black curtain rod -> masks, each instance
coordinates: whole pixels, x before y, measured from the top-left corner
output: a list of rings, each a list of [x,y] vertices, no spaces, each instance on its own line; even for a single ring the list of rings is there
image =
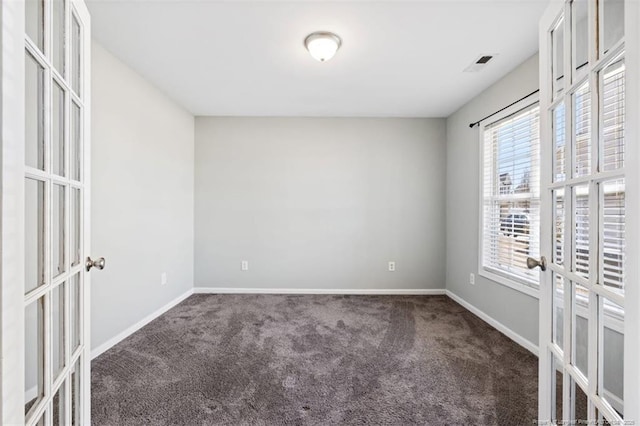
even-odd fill
[[[539,92],[539,89],[538,89],[523,97],[519,99],[499,110],[494,112],[495,113],[490,114],[475,122],[469,124],[469,127],[472,128],[488,118],[489,118],[505,110],[510,107],[527,98]]]

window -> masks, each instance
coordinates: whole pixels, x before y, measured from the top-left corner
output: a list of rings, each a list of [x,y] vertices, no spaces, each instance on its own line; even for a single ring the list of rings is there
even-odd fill
[[[540,214],[540,152],[539,129],[539,108],[537,102],[533,104],[529,103],[516,105],[516,112],[507,112],[493,122],[481,127],[482,149],[481,203],[480,252],[480,274],[494,280],[519,289],[537,289],[539,280],[539,269],[529,270],[526,265],[527,257],[539,258],[540,238],[539,234]]]
[[[625,271],[626,185],[624,176],[620,176],[616,179],[610,179],[599,184],[601,209],[599,220],[603,233],[599,242],[601,255],[599,259],[599,273],[598,282],[613,291],[624,294]],[[600,124],[602,135],[602,141],[601,168],[605,171],[613,171],[620,170],[624,167],[625,144],[624,134],[625,128],[625,65],[623,57],[617,57],[600,72],[599,79],[602,96],[602,107],[600,113]]]

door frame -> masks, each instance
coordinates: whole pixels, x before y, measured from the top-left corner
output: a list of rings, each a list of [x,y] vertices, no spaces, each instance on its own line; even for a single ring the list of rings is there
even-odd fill
[[[81,121],[82,148],[82,168],[81,172],[84,186],[84,194],[82,198],[82,223],[83,239],[81,245],[84,251],[80,256],[81,263],[92,253],[91,240],[91,143],[92,139],[91,114],[92,85],[91,72],[91,45],[92,41],[91,18],[84,0],[70,0],[72,4],[72,13],[76,13],[80,19],[81,31],[82,36],[80,40],[83,59],[81,66],[81,89],[83,93],[84,107],[83,111],[84,115]],[[84,272],[81,294],[83,302],[81,315],[82,319],[81,330],[84,340],[84,349],[81,361],[81,388],[83,403],[82,424],[91,425],[91,317],[90,313],[91,303],[91,271]]]
[[[25,4],[20,1],[1,1],[0,6],[1,35],[0,62],[1,83],[0,108],[0,127],[2,135],[0,156],[1,160],[1,179],[0,186],[1,202],[0,225],[1,252],[0,265],[0,320],[1,324],[0,335],[1,374],[0,391],[0,423],[5,424],[22,424],[24,420],[24,303],[24,171],[25,141],[24,86],[24,64]]]
[[[628,165],[626,169],[627,193],[627,216],[636,219],[626,222],[627,239],[627,281],[632,284],[625,288],[625,322],[624,377],[625,417],[640,423],[640,365],[636,362],[640,357],[640,2],[632,0],[625,0],[625,33],[627,74],[626,85],[626,140],[631,142],[626,144]]]
[[[21,1],[1,1],[0,7],[0,220],[0,424],[25,424],[24,343],[25,322],[24,318],[25,282],[24,269],[25,207],[25,112],[24,93],[25,79],[25,3]],[[82,145],[83,175],[85,188],[83,208],[83,256],[91,252],[90,223],[91,194],[90,190],[91,130],[91,20],[86,4],[81,0],[69,0],[71,7],[80,20],[82,31],[81,47],[84,53],[81,64],[84,113],[81,130],[83,139]],[[90,380],[91,345],[90,340],[90,273],[85,273],[82,294],[83,306],[81,328],[84,344],[81,360],[81,372],[82,424],[90,424],[91,415]]]

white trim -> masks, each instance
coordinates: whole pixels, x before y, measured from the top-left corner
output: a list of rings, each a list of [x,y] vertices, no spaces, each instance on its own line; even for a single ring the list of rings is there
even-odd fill
[[[453,300],[474,314],[494,328],[538,357],[539,351],[537,345],[517,333],[511,329],[468,302],[459,296],[449,290],[446,290],[446,295]]]
[[[554,100],[553,74],[551,68],[553,51],[551,34],[552,28],[566,27],[564,11],[569,7],[563,2],[550,2],[539,22],[539,78],[540,98],[541,176],[541,236],[540,247],[541,253],[554,255],[551,229],[552,220],[551,201],[546,193],[551,183],[550,177],[555,166],[555,161],[548,161],[553,156],[552,119],[550,106],[556,107],[563,100],[565,108],[569,108],[563,95]],[[556,407],[551,404],[555,385],[553,370],[555,363],[547,342],[553,342],[553,301],[555,285],[552,281],[552,267],[548,270],[540,275],[539,322],[539,348],[543,348],[539,356],[538,387],[538,420],[552,424]],[[570,68],[570,37],[564,31],[563,61],[564,69],[561,73],[568,79],[572,74]],[[568,403],[569,382],[564,380],[561,394],[554,397],[561,400],[563,412],[570,418],[570,411]],[[571,143],[565,143],[565,154],[569,161],[565,163],[567,179],[571,177]],[[571,141],[571,120],[565,124],[565,140]],[[571,238],[565,238],[564,252],[566,257],[571,255],[570,242]],[[572,211],[572,197],[565,197],[565,209]],[[563,336],[568,336],[569,321],[564,321]],[[572,235],[569,231],[571,223],[565,223],[565,234]],[[563,312],[570,313],[566,300],[564,300]],[[563,363],[557,363],[556,368],[562,368]],[[569,356],[566,352],[563,357]]]
[[[184,293],[157,310],[148,315],[141,320],[129,327],[91,351],[91,358],[94,359],[112,347],[186,299],[193,294],[340,294],[363,295],[445,295],[445,289],[304,289],[282,288],[228,288],[206,287],[196,287]]]
[[[491,117],[491,119],[480,123],[478,127],[479,131],[478,135],[479,141],[479,179],[478,192],[479,196],[478,201],[479,222],[478,235],[478,275],[515,290],[539,299],[539,292],[538,288],[525,284],[523,278],[515,277],[511,277],[492,271],[490,267],[485,267],[484,262],[484,172],[485,165],[484,163],[485,145],[484,134],[486,126],[491,126],[499,121],[526,109],[534,107],[540,104],[539,94],[536,93],[522,100]],[[541,196],[540,188],[537,195]],[[539,174],[541,180],[542,169]]]
[[[183,301],[193,294],[334,294],[357,295],[446,295],[445,289],[305,289],[283,288],[230,288],[208,287],[197,287],[187,291],[116,335],[91,351],[91,358],[94,359],[163,314]],[[33,389],[34,394],[37,389]]]
[[[91,358],[94,359],[146,325],[183,301],[194,293],[194,289],[190,289],[184,293],[148,315],[136,323],[127,328],[115,336],[95,348],[91,349]]]
[[[66,154],[68,159],[66,163],[67,177],[71,179],[71,162],[70,158],[71,148],[70,120],[73,101],[73,67],[71,57],[73,50],[73,40],[72,21],[77,19],[81,29],[78,49],[81,53],[80,64],[80,83],[79,87],[82,105],[80,120],[81,143],[79,144],[81,163],[80,168],[81,194],[81,256],[80,263],[85,257],[97,255],[92,253],[91,236],[91,143],[91,80],[91,43],[92,37],[91,16],[84,0],[70,0],[66,15],[66,41],[68,45],[65,51],[67,58],[67,78],[70,88],[66,106],[67,122]],[[82,302],[80,332],[82,336],[82,355],[79,362],[80,376],[80,422],[84,424],[91,424],[91,282],[91,272],[82,270],[80,278],[81,291],[80,295]],[[71,386],[65,389],[67,394],[66,401],[67,422],[71,422],[72,404]],[[66,198],[69,207],[71,193]],[[51,416],[52,410],[47,410],[47,415]]]
[[[365,295],[443,295],[447,296],[532,353],[538,356],[538,347],[531,342],[469,303],[449,290],[437,289],[303,289],[225,288],[211,288],[200,287],[189,290],[168,303],[91,351],[91,358],[94,359],[157,318],[186,299],[193,294],[342,294]],[[25,392],[25,400],[29,401],[37,396],[37,387],[33,387]],[[607,398],[615,407],[621,404],[620,399],[606,390]]]
[[[537,299],[539,299],[540,292],[538,288],[520,282],[520,279],[515,277],[510,279],[500,274],[491,271],[485,267],[481,266],[479,269],[478,274],[483,277],[492,281],[528,295]]]
[[[195,287],[192,293],[199,294],[306,294],[351,295],[446,295],[446,289],[316,289],[294,288],[248,288],[202,287]]]
[[[0,103],[0,424],[23,424],[25,420],[23,399],[25,388],[24,326],[24,277],[24,199],[25,109],[24,51],[25,19],[24,1],[0,1]]]
[[[638,142],[640,134],[640,25],[640,3],[634,0],[625,0],[625,17],[626,81],[626,120],[625,124],[626,156],[626,217],[631,219],[626,223],[626,282],[630,284],[625,289],[625,317],[624,364],[624,398],[627,403],[625,407],[625,419],[640,420],[640,365],[637,361],[640,357],[640,288],[637,284],[640,280],[640,222],[640,149]]]

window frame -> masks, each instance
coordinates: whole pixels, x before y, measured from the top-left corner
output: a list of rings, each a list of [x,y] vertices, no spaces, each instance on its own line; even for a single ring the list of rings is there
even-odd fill
[[[479,196],[478,201],[479,222],[478,237],[478,275],[485,278],[533,297],[539,300],[539,291],[540,281],[529,280],[519,277],[489,266],[484,266],[484,172],[485,166],[484,162],[485,152],[485,129],[512,115],[529,108],[539,106],[539,94],[535,93],[525,99],[521,100],[496,114],[489,120],[484,121],[479,124],[479,179],[478,192]],[[539,172],[539,181],[542,174],[542,169]],[[538,142],[541,146],[542,141]]]

